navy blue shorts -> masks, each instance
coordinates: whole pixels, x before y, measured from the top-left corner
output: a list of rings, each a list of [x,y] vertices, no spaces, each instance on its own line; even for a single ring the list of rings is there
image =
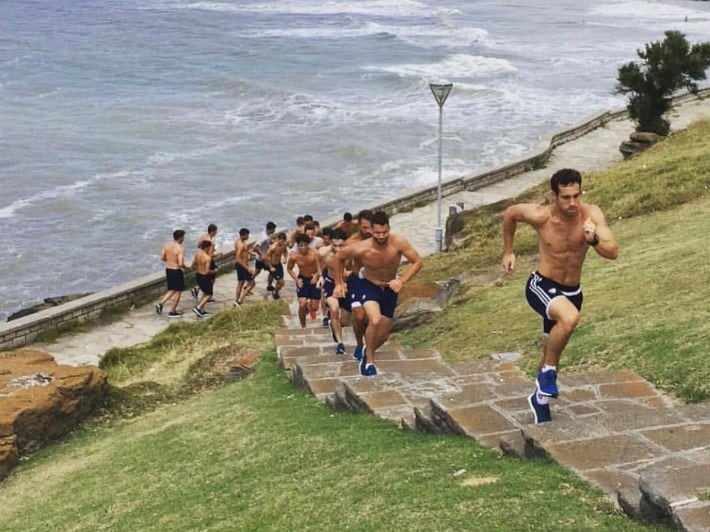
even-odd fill
[[[271,274],[272,275],[272,279],[278,281],[284,278],[284,271],[283,266],[280,262],[279,264],[273,265],[271,266],[275,269],[274,270]]]
[[[204,294],[209,296],[213,295],[213,276],[197,273],[196,272],[195,277],[196,281],[199,288]]]
[[[324,273],[323,278],[324,281],[322,290],[325,298],[333,297],[333,293],[335,288],[335,282],[331,277]],[[347,296],[342,298],[338,298],[339,307],[345,310],[350,311],[349,303]]]
[[[392,319],[394,315],[397,304],[398,295],[387,286],[378,286],[366,279],[361,279],[360,282],[361,293],[360,300],[363,305],[370,301],[374,301],[378,303],[380,308],[380,314],[385,317]]]
[[[263,260],[257,258],[256,260],[255,258],[255,266],[256,270],[268,270],[268,265],[262,261]]]
[[[302,280],[302,284],[301,288],[297,288],[297,294],[298,298],[305,298],[311,300],[320,300],[321,296],[321,290],[314,285],[311,281],[311,277],[306,277],[299,275],[298,278]]]
[[[245,268],[239,264],[235,264],[235,268],[237,276],[238,281],[249,281],[253,280],[253,275]]]
[[[537,272],[533,272],[530,276],[526,285],[526,297],[529,304],[543,319],[543,332],[548,335],[555,323],[549,316],[549,306],[554,298],[559,297],[565,297],[579,310],[581,310],[583,300],[583,296],[580,285],[574,286],[566,286],[558,283],[541,275]]]
[[[353,308],[360,307],[363,302],[364,295],[362,292],[362,279],[355,273],[351,273],[348,277],[346,281],[348,305],[351,308],[345,309],[352,311]]]
[[[167,287],[168,291],[183,291],[185,287],[183,270],[179,269],[170,269],[166,268],[165,272],[167,283]]]

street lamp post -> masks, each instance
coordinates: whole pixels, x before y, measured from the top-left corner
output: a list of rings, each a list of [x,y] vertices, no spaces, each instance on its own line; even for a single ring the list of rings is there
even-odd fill
[[[443,248],[443,231],[441,219],[442,183],[442,153],[443,131],[443,107],[450,92],[453,86],[451,83],[445,84],[437,84],[431,83],[429,86],[434,96],[439,108],[439,135],[438,158],[438,174],[437,197],[437,226],[435,230],[435,251],[440,252]]]

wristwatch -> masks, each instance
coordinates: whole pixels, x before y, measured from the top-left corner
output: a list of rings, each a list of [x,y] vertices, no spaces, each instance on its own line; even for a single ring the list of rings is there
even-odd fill
[[[594,237],[591,241],[587,241],[589,245],[593,247],[599,244],[600,241],[598,236],[595,232]]]

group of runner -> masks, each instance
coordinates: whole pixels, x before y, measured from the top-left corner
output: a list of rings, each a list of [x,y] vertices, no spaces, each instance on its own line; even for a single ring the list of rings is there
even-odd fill
[[[375,353],[388,338],[392,327],[398,292],[423,268],[420,256],[405,238],[390,233],[389,220],[385,212],[364,210],[358,214],[356,223],[347,212],[338,226],[321,231],[311,218],[299,217],[296,228],[288,238],[285,233],[275,233],[276,226],[270,222],[254,247],[248,244],[249,231],[243,228],[235,245],[238,282],[235,305],[239,306],[254,287],[254,278],[263,270],[269,270],[267,288],[277,300],[284,284],[283,262],[296,285],[299,322],[305,328],[307,315],[316,319],[319,308],[323,308],[323,325],[330,326],[337,355],[346,355],[342,332],[344,326],[352,324],[356,344],[352,356],[360,362],[360,373],[365,376],[376,376]],[[618,246],[602,212],[598,206],[582,202],[582,176],[576,169],[562,169],[554,173],[550,180],[552,204],[522,203],[509,206],[502,216],[503,234],[502,268],[506,274],[512,273],[515,267],[513,244],[518,222],[528,224],[537,232],[538,250],[538,266],[528,279],[525,290],[528,303],[543,319],[543,353],[536,380],[536,389],[527,399],[536,424],[552,421],[549,399],[558,397],[557,374],[561,354],[579,322],[583,297],[580,283],[583,263],[590,248],[600,256],[612,260],[618,256]],[[186,268],[182,246],[184,231],[177,230],[160,255],[166,263],[167,294],[156,306],[156,312],[161,315],[164,303],[173,298],[173,307],[168,316],[178,316],[177,307],[184,284],[181,271]],[[217,227],[211,225],[198,242],[198,252],[193,263],[202,296],[193,310],[198,317],[204,316],[204,306],[209,300],[216,270],[214,243]],[[398,275],[402,257],[410,263],[407,269]],[[258,258],[253,269],[249,267],[250,253]]]

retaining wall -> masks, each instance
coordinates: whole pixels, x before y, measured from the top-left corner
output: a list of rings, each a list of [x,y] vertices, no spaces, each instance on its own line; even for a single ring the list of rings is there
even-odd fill
[[[108,310],[142,304],[163,294],[166,290],[164,274],[159,272],[40,312],[0,325],[0,351],[17,348],[30,344],[39,334],[68,327],[75,324],[96,320]],[[542,140],[538,147],[519,159],[507,164],[469,176],[465,176],[442,182],[442,198],[466,190],[476,190],[541,166],[546,162],[555,147],[578,138],[610,121],[626,117],[626,110],[609,111],[593,116],[577,125]],[[372,210],[384,210],[390,215],[436,201],[438,197],[438,186],[433,186],[417,190],[409,194],[380,204],[364,206]],[[710,87],[700,89],[698,96],[685,93],[674,98],[675,104],[710,95]],[[220,256],[217,262],[219,267],[234,264],[234,250]],[[194,284],[194,274],[188,273],[185,278],[188,284]],[[339,220],[324,221],[323,226],[332,225]]]

